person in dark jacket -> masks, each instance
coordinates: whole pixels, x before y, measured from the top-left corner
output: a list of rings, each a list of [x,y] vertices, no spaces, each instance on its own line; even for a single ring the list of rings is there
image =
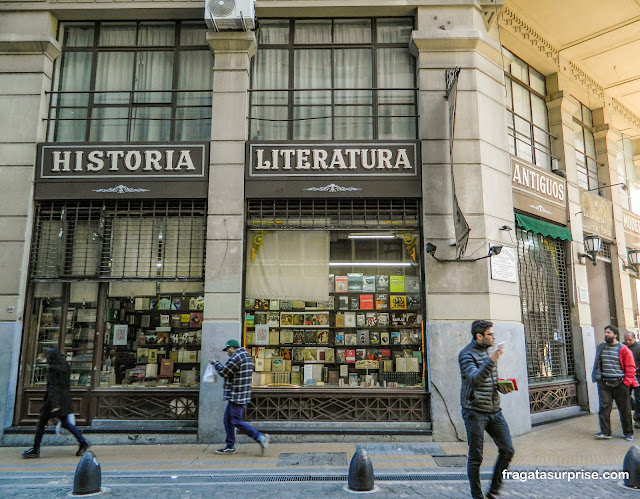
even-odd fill
[[[226,432],[226,446],[216,450],[216,454],[235,454],[235,439],[236,429],[241,433],[245,434],[256,441],[261,447],[263,455],[269,444],[269,435],[261,433],[244,420],[244,413],[247,405],[251,400],[251,390],[252,376],[254,369],[254,363],[252,358],[244,348],[240,347],[238,341],[232,339],[227,341],[224,349],[230,357],[225,366],[216,360],[209,360],[220,376],[224,378],[223,399],[229,401],[223,419]]]
[[[615,399],[623,431],[623,438],[628,441],[633,441],[633,427],[631,413],[630,389],[639,385],[636,379],[636,366],[631,350],[619,341],[619,329],[615,326],[609,325],[604,328],[605,341],[597,346],[595,359],[592,374],[592,381],[597,383],[599,399],[599,417],[600,431],[594,435],[597,439],[611,439],[610,414]]]
[[[61,352],[56,348],[50,348],[45,353],[45,359],[48,364],[47,387],[43,405],[42,405],[32,448],[22,452],[23,458],[38,458],[40,454],[40,446],[47,422],[52,418],[58,418],[62,426],[72,433],[79,443],[79,448],[75,455],[82,456],[91,445],[88,440],[84,438],[82,434],[68,419],[68,415],[73,413],[70,386],[70,368]]]
[[[471,326],[472,341],[459,354],[459,365],[462,379],[461,394],[462,415],[465,423],[469,448],[467,471],[472,497],[476,499],[484,498],[481,487],[480,468],[483,458],[484,431],[492,437],[499,451],[493,474],[490,489],[486,496],[491,499],[498,495],[502,485],[503,470],[506,470],[514,454],[509,428],[500,408],[500,398],[497,382],[497,363],[504,349],[500,347],[489,356],[488,349],[493,346],[495,339],[492,322],[483,320],[475,320]]]

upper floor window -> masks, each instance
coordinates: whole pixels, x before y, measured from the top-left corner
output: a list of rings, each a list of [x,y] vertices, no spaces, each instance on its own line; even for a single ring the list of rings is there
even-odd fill
[[[417,135],[417,92],[415,78],[415,60],[407,48],[413,26],[413,19],[391,19],[356,19],[262,20],[258,32],[258,51],[253,61],[251,103],[250,136],[252,140],[416,139]]]
[[[63,50],[57,66],[51,98],[48,133],[48,141],[87,141],[94,142],[117,141],[165,141],[210,140],[211,105],[213,56],[205,41],[206,28],[202,23],[184,22],[98,22],[90,23],[67,24],[64,28]]]
[[[573,120],[575,143],[578,186],[588,190],[599,187],[598,176],[598,163],[596,159],[593,119],[591,110],[570,95],[569,99],[576,105],[576,111],[573,116]]]
[[[546,93],[545,77],[522,60],[505,50],[512,60],[511,64],[505,69],[505,81],[507,97],[509,147],[510,153],[545,169],[550,170],[552,161],[551,148],[551,137],[549,133],[549,124],[545,99]]]
[[[636,165],[633,160],[634,154],[634,142],[628,137],[623,135],[621,139],[617,142],[617,149],[616,153],[617,159],[617,165],[619,178],[618,182],[624,182],[627,188],[620,190],[620,198],[622,207],[635,213],[640,215],[640,164]]]

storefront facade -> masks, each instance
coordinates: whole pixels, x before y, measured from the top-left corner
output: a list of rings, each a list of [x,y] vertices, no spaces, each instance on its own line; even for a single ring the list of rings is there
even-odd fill
[[[34,424],[44,391],[43,351],[51,345],[63,349],[72,367],[73,396],[78,420],[89,431],[102,427],[104,442],[117,442],[117,433],[156,432],[155,437],[210,442],[222,442],[222,383],[198,383],[209,359],[225,360],[224,343],[235,338],[255,357],[253,400],[246,414],[261,430],[282,433],[397,432],[444,441],[465,438],[460,410],[457,354],[470,340],[470,324],[477,318],[489,319],[508,348],[500,364],[500,376],[517,378],[520,389],[502,401],[513,435],[528,432],[532,423],[596,408],[597,396],[588,376],[600,330],[606,322],[632,328],[638,308],[622,253],[634,245],[618,189],[605,187],[619,182],[616,158],[622,115],[571,70],[559,66],[556,49],[513,4],[484,6],[471,0],[417,5],[349,6],[344,17],[334,18],[336,6],[256,2],[259,29],[215,32],[205,26],[201,6],[177,1],[159,10],[147,2],[95,5],[38,3],[38,9],[12,10],[0,5],[0,31],[17,36],[0,42],[4,67],[0,110],[14,121],[1,125],[0,168],[9,193],[0,202],[3,290],[0,294],[0,355],[9,367],[0,377],[4,444],[18,443]],[[584,257],[583,236],[598,234],[605,243],[594,265]],[[460,67],[456,93],[449,96],[447,74]],[[640,126],[637,116],[623,133],[631,137]],[[460,239],[460,214],[472,231]],[[607,230],[602,229],[602,213],[608,212]],[[501,245],[500,256],[486,253]]]

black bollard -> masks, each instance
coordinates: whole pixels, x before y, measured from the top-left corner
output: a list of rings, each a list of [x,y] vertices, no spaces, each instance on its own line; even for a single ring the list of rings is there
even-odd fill
[[[628,478],[625,478],[623,482],[625,486],[638,489],[640,488],[640,447],[636,446],[630,447],[623,460],[623,471],[628,473]]]
[[[94,453],[88,450],[81,458],[76,469],[74,481],[73,495],[83,495],[97,493],[101,491],[101,467]]]
[[[354,491],[374,491],[374,474],[372,462],[364,449],[358,448],[354,454],[350,462],[348,480],[348,489]]]

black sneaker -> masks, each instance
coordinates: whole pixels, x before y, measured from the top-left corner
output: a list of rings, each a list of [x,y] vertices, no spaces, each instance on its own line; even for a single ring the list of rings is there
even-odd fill
[[[225,448],[218,449],[214,452],[217,454],[234,454],[235,452],[235,448],[233,447],[223,447]]]
[[[78,450],[76,453],[76,456],[81,456],[91,447],[91,443],[89,441],[85,441],[85,442],[80,443]]]
[[[22,452],[22,456],[24,459],[39,458],[39,450],[37,450],[33,448],[27,450]]]

